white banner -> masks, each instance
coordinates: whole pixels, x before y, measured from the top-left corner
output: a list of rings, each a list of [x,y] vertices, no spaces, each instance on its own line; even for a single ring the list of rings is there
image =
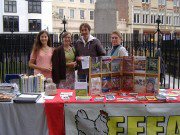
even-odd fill
[[[79,104],[65,104],[65,119],[66,135],[180,135],[180,104],[173,103],[157,104],[146,104],[148,105],[140,104],[117,104],[113,103],[103,104]]]

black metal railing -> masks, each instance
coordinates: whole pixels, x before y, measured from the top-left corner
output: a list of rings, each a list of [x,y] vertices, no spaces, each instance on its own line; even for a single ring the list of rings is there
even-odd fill
[[[4,81],[4,78],[5,74],[32,74],[32,70],[28,68],[28,63],[33,43],[36,36],[36,34],[0,34],[0,81]],[[162,56],[166,69],[165,76],[162,81],[161,84],[163,87],[167,87],[180,88],[180,40],[179,35],[175,34],[169,34],[164,35],[162,34],[160,39],[159,40],[159,47],[161,48]],[[129,55],[135,56],[139,55],[144,56],[155,57],[156,52],[158,43],[157,42],[157,36],[154,34],[140,34],[136,35],[132,34],[123,34],[123,43],[124,47],[128,50]],[[110,34],[92,34],[100,40],[103,46],[106,50],[107,53],[111,48]],[[60,45],[57,40],[59,35],[55,35],[51,34],[52,41],[53,43],[53,47],[56,47]],[[73,44],[75,43],[78,38],[78,36],[77,35],[73,35]]]
[[[0,34],[0,82],[3,81],[4,81],[5,74],[32,74],[32,70],[28,67],[28,63],[30,55],[32,48],[36,35],[37,34],[15,34],[11,33],[13,34]],[[56,35],[50,34],[53,44],[54,47],[58,46],[58,42],[55,40],[58,39],[58,35]]]

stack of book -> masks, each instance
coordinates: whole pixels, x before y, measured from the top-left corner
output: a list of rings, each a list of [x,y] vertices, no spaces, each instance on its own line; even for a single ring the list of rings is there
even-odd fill
[[[44,91],[44,84],[45,78],[42,74],[38,74],[36,75],[26,76],[28,75],[21,76],[20,81],[20,89],[21,93],[27,93],[36,92],[40,92]]]

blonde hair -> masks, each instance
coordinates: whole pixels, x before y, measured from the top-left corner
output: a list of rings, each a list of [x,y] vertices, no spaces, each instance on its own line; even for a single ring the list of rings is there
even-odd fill
[[[114,34],[118,36],[119,38],[123,39],[123,35],[119,32],[117,31],[113,31],[111,34],[111,35]]]

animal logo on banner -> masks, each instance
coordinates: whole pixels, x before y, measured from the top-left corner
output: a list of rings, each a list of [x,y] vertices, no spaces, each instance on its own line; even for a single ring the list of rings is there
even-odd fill
[[[78,135],[108,135],[108,130],[109,132],[107,124],[109,117],[108,118],[108,113],[104,112],[106,111],[100,110],[100,114],[98,115],[97,119],[94,120],[90,119],[89,118],[86,112],[87,111],[80,109],[82,110],[78,110],[76,116],[75,114],[75,118],[76,126],[78,131]]]

